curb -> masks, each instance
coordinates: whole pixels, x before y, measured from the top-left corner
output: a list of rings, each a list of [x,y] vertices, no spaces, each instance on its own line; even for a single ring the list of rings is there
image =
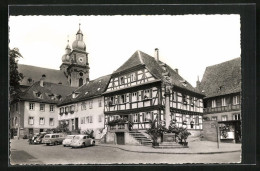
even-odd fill
[[[129,152],[144,153],[149,153],[164,154],[217,154],[226,153],[241,152],[241,150],[226,151],[212,152],[158,152],[150,151],[152,152],[146,151],[142,151],[130,150],[119,147],[108,146],[106,145],[102,145],[98,144],[100,145],[95,145],[98,146],[107,147],[120,149],[121,150]]]

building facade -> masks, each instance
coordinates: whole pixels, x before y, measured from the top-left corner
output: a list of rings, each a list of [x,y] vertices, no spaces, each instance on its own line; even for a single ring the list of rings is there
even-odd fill
[[[69,130],[73,132],[77,131],[81,133],[86,132],[94,131],[94,136],[96,139],[100,139],[104,132],[104,98],[102,94],[106,88],[109,80],[110,79],[110,75],[104,76],[94,80],[91,80],[68,95],[66,97],[59,105],[59,112],[58,116],[59,124],[65,123],[69,125]]]
[[[187,128],[192,132],[193,136],[198,136],[202,128],[202,119],[203,105],[202,101],[203,95],[195,90],[191,85],[178,74],[178,70],[174,70],[168,65],[160,61],[158,49],[156,49],[156,56],[152,57],[140,51],[136,51],[127,61],[112,74],[106,91],[103,93],[105,102],[104,108],[105,118],[105,124],[108,128],[107,137],[106,142],[115,142],[121,144],[129,144],[133,143],[129,140],[129,127],[126,125],[111,125],[110,123],[120,118],[128,121],[133,124],[130,129],[137,130],[145,134],[145,130],[150,127],[150,120],[156,120],[157,124],[161,123],[168,127],[171,121],[175,122],[177,126]]]
[[[74,90],[75,88],[58,84],[46,82],[42,79],[42,80],[34,83],[33,85],[23,92],[17,95],[11,103],[10,106],[10,131],[11,137],[17,136],[17,137],[21,138],[26,135],[27,137],[31,134],[42,132],[46,131],[48,129],[52,129],[58,127],[58,114],[59,108],[57,108],[57,103],[61,101],[65,96],[68,93]]]
[[[220,134],[219,138],[221,142],[241,142],[241,118],[242,120],[241,111],[241,58],[235,58],[235,59],[219,64],[207,67],[202,80],[198,87],[204,92],[206,96],[204,99],[204,120],[218,121],[219,134]]]

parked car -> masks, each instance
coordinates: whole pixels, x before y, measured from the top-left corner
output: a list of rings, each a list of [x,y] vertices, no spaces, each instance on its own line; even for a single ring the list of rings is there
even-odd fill
[[[34,137],[33,136],[32,144],[41,144],[42,142],[42,140],[47,133],[45,132],[40,132],[39,134]]]
[[[43,139],[42,142],[43,143],[47,145],[55,145],[62,144],[62,142],[65,138],[66,135],[61,133],[56,133],[52,134],[46,134]]]
[[[70,145],[72,141],[75,136],[76,135],[67,135],[66,137],[62,142],[63,146],[65,147],[66,146],[70,146]]]
[[[73,139],[70,145],[72,148],[75,147],[82,147],[89,146],[93,146],[95,145],[95,141],[92,137],[91,139],[88,135],[76,135]]]

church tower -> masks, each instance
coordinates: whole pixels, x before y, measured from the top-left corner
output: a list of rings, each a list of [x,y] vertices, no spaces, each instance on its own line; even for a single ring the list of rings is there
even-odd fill
[[[72,87],[77,87],[81,86],[86,83],[89,79],[89,69],[88,58],[88,54],[86,51],[86,46],[83,40],[83,34],[80,28],[80,23],[79,25],[79,29],[77,33],[76,34],[76,39],[72,44],[72,51],[69,45],[69,42],[65,50],[65,54],[62,57],[62,63],[60,67],[60,70],[62,70],[68,79],[69,82]]]

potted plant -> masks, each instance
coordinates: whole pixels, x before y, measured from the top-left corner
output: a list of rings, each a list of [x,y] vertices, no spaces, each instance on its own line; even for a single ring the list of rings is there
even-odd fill
[[[191,135],[191,133],[186,130],[188,129],[184,128],[182,128],[181,126],[180,131],[178,135],[178,139],[180,140],[180,144],[185,145],[183,146],[188,146],[188,142],[186,141],[189,135]]]

